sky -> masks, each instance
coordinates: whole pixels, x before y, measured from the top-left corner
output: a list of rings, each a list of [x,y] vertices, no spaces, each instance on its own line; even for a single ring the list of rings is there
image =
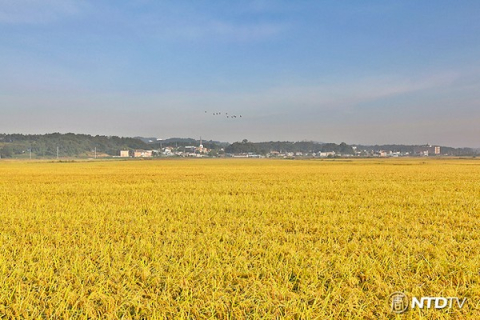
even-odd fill
[[[165,138],[184,137],[209,139],[232,142],[247,139],[251,141],[306,140],[355,144],[430,144],[461,147],[480,147],[480,0],[442,1],[395,0],[389,1],[287,1],[255,0],[251,1],[69,0],[0,0],[0,133],[25,133],[38,134],[54,132]]]

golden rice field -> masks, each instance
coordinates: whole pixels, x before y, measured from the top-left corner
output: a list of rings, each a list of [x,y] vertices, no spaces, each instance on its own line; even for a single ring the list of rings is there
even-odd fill
[[[480,160],[420,159],[332,161],[306,160],[166,160],[152,161],[38,162],[0,161],[0,317],[7,319],[374,319],[480,319]],[[437,296],[469,298],[463,309],[408,311],[400,316],[391,313],[388,296],[397,290],[412,296]]]

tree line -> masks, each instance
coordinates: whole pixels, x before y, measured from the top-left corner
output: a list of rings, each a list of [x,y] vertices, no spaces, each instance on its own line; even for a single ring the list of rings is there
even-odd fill
[[[225,152],[234,154],[243,153],[252,153],[264,155],[273,151],[276,151],[282,153],[296,152],[309,153],[330,152],[334,152],[337,154],[354,154],[354,149],[349,145],[343,142],[339,144],[331,143],[322,143],[310,141],[289,142],[289,141],[251,142],[245,139],[241,142],[236,142],[231,144],[225,148]]]
[[[55,133],[36,135],[12,134],[0,134],[0,157],[5,158],[20,156],[28,157],[31,153],[35,157],[42,157],[49,158],[57,156],[57,149],[60,157],[87,157],[92,156],[95,150],[98,154],[102,154],[110,156],[118,155],[119,151],[125,149],[147,149],[148,145],[144,142],[138,139],[114,136],[92,135],[68,133],[67,134]]]
[[[69,133],[65,134],[57,133],[32,135],[26,134],[0,134],[0,158],[22,157],[27,158],[31,155],[35,158],[52,158],[57,156],[57,149],[59,157],[92,157],[95,149],[100,156],[118,156],[120,150],[133,150],[137,149],[152,150],[159,150],[166,147],[172,147],[181,150],[186,146],[198,146],[201,141],[189,138],[173,138],[161,140],[112,136],[79,134]],[[366,146],[360,145],[352,146],[343,142],[339,144],[308,141],[301,141],[295,142],[285,141],[251,142],[246,139],[240,142],[228,143],[209,140],[202,140],[202,145],[212,151],[212,155],[227,153],[235,154],[250,153],[265,155],[273,151],[281,153],[299,152],[306,153],[333,152],[344,155],[352,155],[356,152],[369,152],[379,150],[407,153],[412,154],[417,146],[407,145],[384,145]],[[470,148],[454,148],[441,146],[442,155],[469,156],[476,155],[478,151]]]

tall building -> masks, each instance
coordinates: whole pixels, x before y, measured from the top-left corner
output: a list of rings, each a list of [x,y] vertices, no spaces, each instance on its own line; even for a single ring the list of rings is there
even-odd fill
[[[201,154],[202,153],[204,152],[204,148],[202,143],[202,139],[200,136],[200,142],[198,150]]]

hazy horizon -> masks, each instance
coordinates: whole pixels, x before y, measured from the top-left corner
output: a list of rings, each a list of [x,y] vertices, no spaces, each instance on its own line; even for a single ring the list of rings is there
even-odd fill
[[[232,142],[246,139],[253,141],[304,140],[367,145],[384,144],[435,145],[480,148],[480,64],[480,1],[447,2],[392,1],[296,2],[262,0],[241,2],[163,1],[138,0],[129,2],[56,0],[0,0],[0,129],[0,133],[42,134],[55,132],[126,136],[200,138]]]
[[[304,141],[317,143],[322,144],[334,143],[338,144],[345,143],[352,146],[359,145],[365,146],[386,145],[422,146],[429,145],[435,146],[446,147],[461,148],[480,149],[480,148],[472,146],[455,146],[436,144],[432,144],[428,142],[424,143],[413,144],[399,143],[384,143],[380,144],[376,143],[370,144],[365,144],[343,141],[324,141],[307,139],[301,140],[288,139],[282,140],[275,139],[271,140],[250,140],[246,139],[250,142],[257,143],[280,142],[304,142]],[[241,142],[245,139],[239,139],[234,141],[230,141],[219,139],[214,138],[216,137],[195,137],[179,136],[175,136],[160,138],[152,136],[142,136],[136,135],[130,136],[116,135],[114,134],[110,135],[98,134],[101,136],[125,138],[148,139],[157,139],[157,141],[163,141],[171,139],[192,139],[198,141],[202,140],[205,141],[212,141],[222,143],[227,143],[231,144],[237,142]],[[0,132],[0,134],[12,134],[35,135],[62,134],[88,135],[92,136],[96,136],[96,134],[85,133],[67,132],[57,132],[35,133],[24,133],[18,132],[4,133]]]

